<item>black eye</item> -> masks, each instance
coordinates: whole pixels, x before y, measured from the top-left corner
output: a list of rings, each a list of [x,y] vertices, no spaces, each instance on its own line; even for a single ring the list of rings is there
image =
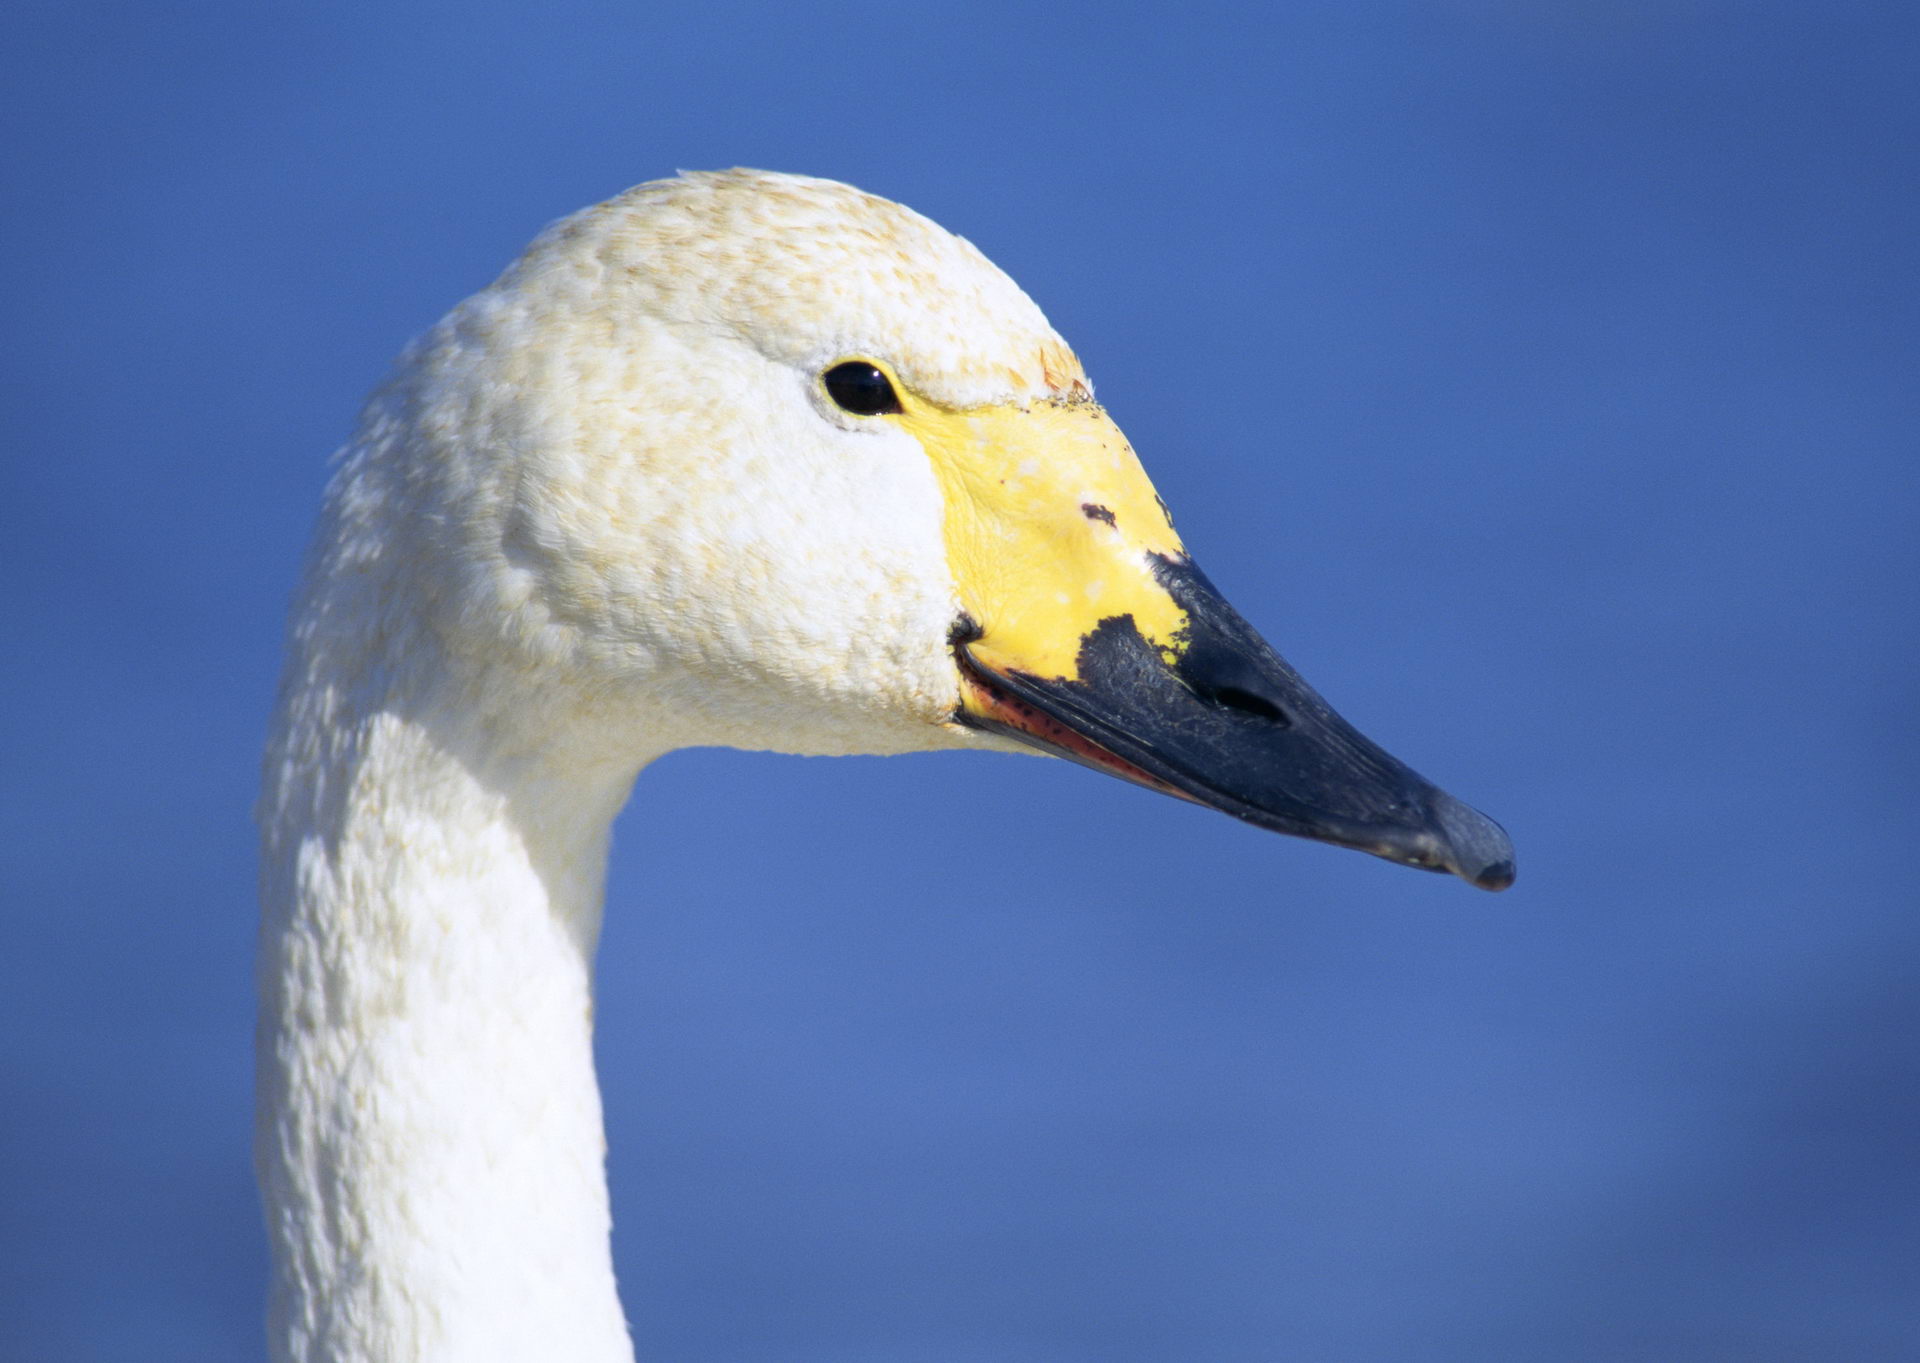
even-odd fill
[[[866,416],[902,412],[901,406],[891,382],[879,368],[865,361],[847,361],[831,367],[822,376],[822,381],[828,393],[838,406],[851,413]]]

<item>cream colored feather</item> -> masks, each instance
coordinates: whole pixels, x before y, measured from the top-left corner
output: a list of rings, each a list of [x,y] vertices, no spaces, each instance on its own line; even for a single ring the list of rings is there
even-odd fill
[[[641,766],[669,749],[701,743],[831,754],[1011,744],[950,723],[959,693],[947,637],[958,606],[942,543],[942,497],[924,451],[907,435],[854,421],[822,399],[817,371],[842,354],[884,355],[919,393],[962,407],[1084,394],[1079,365],[1027,296],[968,244],[908,210],[836,183],[735,170],[649,184],[554,225],[505,274],[414,345],[370,405],[334,479],[293,619],[290,655],[266,765],[258,1150],[275,1264],[271,1331],[276,1357],[303,1360],[619,1360],[631,1355],[610,1267],[600,1111],[590,1055],[591,981],[608,827]]]
[[[1026,743],[1260,824],[1504,888],[1514,877],[1512,845],[1495,823],[1430,785],[1353,731],[1231,610],[1194,566],[1125,438],[1094,402],[1075,358],[1026,296],[969,245],[902,207],[823,181],[737,170],[650,184],[563,221],[412,348],[368,407],[331,487],[299,599],[265,776],[258,1160],[274,1257],[274,1355],[304,1363],[523,1360],[616,1363],[631,1356],[609,1257],[601,1114],[591,1055],[591,980],[609,827],[640,768],[663,752],[698,744],[845,754]]]

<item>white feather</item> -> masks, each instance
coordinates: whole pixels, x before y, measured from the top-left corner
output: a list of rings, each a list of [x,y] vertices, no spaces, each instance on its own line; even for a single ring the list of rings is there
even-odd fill
[[[950,724],[958,687],[946,637],[957,608],[941,534],[942,498],[924,450],[901,431],[849,420],[819,395],[819,367],[847,355],[883,356],[916,391],[949,404],[1018,403],[1086,388],[1076,362],[1031,301],[968,244],[907,210],[834,183],[738,170],[650,184],[554,225],[505,274],[419,341],[368,407],[331,487],[300,597],[265,774],[258,1155],[274,1258],[273,1355],[292,1360],[623,1360],[632,1357],[609,1258],[601,1115],[591,1056],[591,961],[598,932],[608,827],[641,766],[692,743],[843,754],[1002,743]]]

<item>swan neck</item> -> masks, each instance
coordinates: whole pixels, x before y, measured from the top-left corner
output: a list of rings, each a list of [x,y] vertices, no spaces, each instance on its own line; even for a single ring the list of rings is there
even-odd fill
[[[341,1360],[558,1358],[624,1363],[632,1357],[609,1254],[602,1115],[591,1055],[592,981],[609,827],[639,764],[604,760],[574,718],[488,678],[408,688],[395,678],[459,676],[442,658],[334,669],[323,643],[296,643],[268,765],[265,793],[257,1157],[274,1260],[270,1331],[276,1357],[306,1363]]]

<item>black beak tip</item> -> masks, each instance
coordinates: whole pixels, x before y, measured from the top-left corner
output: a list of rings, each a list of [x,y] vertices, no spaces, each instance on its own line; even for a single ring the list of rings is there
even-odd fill
[[[1516,877],[1514,860],[1508,859],[1490,865],[1482,869],[1470,882],[1479,888],[1495,892],[1507,889],[1513,884]]]
[[[1504,890],[1512,885],[1516,877],[1515,855],[1511,841],[1500,825],[1467,805],[1441,792],[1436,792],[1431,808],[1433,832],[1437,834],[1442,851],[1441,858],[1446,869],[1479,888],[1491,891]]]

